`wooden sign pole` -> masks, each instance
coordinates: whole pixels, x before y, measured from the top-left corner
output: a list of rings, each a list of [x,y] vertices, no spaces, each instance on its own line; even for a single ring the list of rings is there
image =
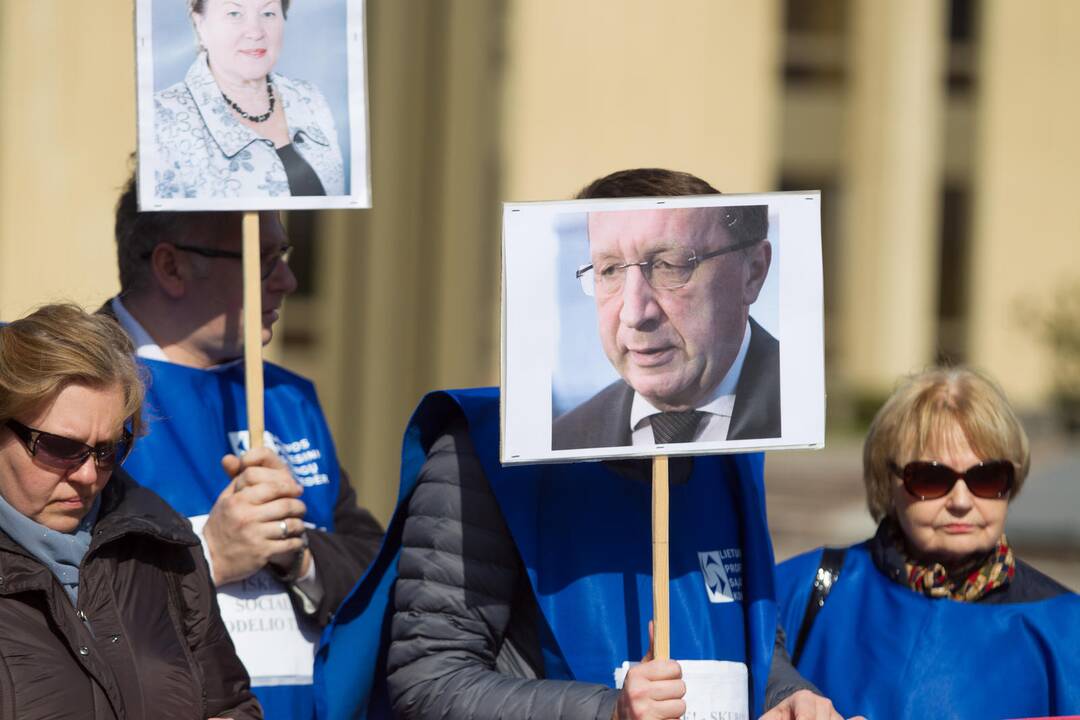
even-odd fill
[[[670,660],[669,576],[669,489],[668,456],[657,456],[653,458],[652,485],[653,583],[653,608],[654,632],[653,639],[654,659]]]
[[[245,379],[249,442],[249,449],[261,448],[264,444],[264,389],[262,356],[261,259],[259,213],[255,211],[244,211],[242,224],[243,304],[243,318]]]

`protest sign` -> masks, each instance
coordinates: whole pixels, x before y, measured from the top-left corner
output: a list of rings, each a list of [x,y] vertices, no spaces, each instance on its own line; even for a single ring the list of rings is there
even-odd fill
[[[300,3],[229,0],[182,2],[175,0],[137,0],[136,9],[138,144],[138,195],[141,210],[249,210],[371,207],[368,137],[363,0],[306,0]]]

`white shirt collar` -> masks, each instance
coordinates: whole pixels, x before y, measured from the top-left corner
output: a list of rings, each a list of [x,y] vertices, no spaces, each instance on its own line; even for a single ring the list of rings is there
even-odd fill
[[[695,409],[710,414],[730,417],[734,404],[735,392],[742,369],[748,350],[750,338],[750,328],[748,322],[744,329],[744,335],[737,356],[726,374],[708,401]],[[630,419],[630,426],[631,430],[637,429],[645,419],[650,416],[661,412],[646,399],[635,391],[632,403]]]
[[[161,347],[157,344],[146,330],[125,307],[117,295],[111,301],[111,307],[117,319],[135,346],[136,356],[149,359],[163,361],[169,361]]]

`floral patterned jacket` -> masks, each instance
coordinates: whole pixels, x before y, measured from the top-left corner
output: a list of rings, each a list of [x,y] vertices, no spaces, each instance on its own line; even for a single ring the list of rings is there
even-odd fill
[[[184,80],[156,93],[154,99],[154,118],[156,150],[155,167],[156,196],[160,198],[233,198],[289,196],[290,191],[284,167],[271,141],[258,135],[240,123],[226,104],[208,66],[205,53],[201,53],[189,69]],[[275,95],[282,104],[291,139],[296,149],[313,168],[328,195],[347,195],[342,156],[331,111],[321,92],[313,84],[271,73]]]

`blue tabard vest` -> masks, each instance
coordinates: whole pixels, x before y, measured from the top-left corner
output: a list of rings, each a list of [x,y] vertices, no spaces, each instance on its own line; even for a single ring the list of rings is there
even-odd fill
[[[651,484],[621,477],[599,463],[502,467],[498,461],[499,415],[497,388],[432,393],[419,405],[405,434],[398,506],[379,555],[325,632],[315,665],[318,718],[388,717],[383,687],[388,595],[394,578],[408,501],[429,448],[453,417],[464,412],[474,445],[525,566],[545,622],[540,632],[546,677],[614,686],[613,670],[625,660],[638,661],[648,648],[647,625],[652,616],[651,565]],[[697,458],[689,482],[671,485],[670,569],[671,653],[674,659],[719,659],[745,663],[750,671],[749,704],[755,717],[763,711],[764,692],[776,629],[771,543],[766,527],[761,453]]]
[[[248,449],[243,363],[205,370],[140,358],[150,375],[144,411],[150,432],[139,440],[123,467],[142,484],[158,493],[177,511],[188,517],[207,514],[230,480],[219,464],[223,455]],[[340,478],[336,451],[312,383],[280,367],[264,363],[266,447],[275,447],[304,489],[301,498],[307,506],[305,521],[319,528],[333,531],[333,508],[338,495]],[[283,684],[253,688],[269,720],[309,718],[315,713],[312,685]]]
[[[887,578],[875,566],[865,543],[849,548],[838,578],[814,622],[797,669],[826,695],[844,717],[860,714],[871,720],[945,718],[980,720],[1074,714],[1080,713],[1080,596],[1070,593],[1038,602],[1007,604],[968,603],[927,598]],[[794,646],[821,554],[819,549],[784,562],[777,568],[777,591],[790,649]]]

